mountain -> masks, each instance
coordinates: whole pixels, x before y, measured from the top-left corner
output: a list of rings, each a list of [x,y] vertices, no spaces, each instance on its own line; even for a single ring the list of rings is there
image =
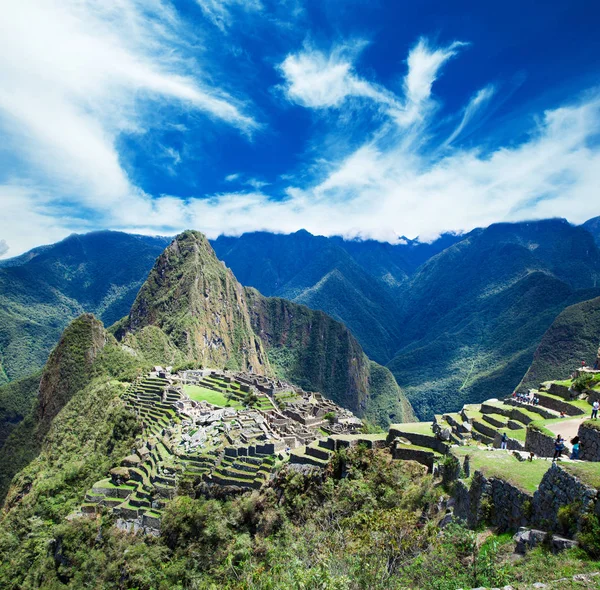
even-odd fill
[[[600,215],[587,221],[581,226],[593,235],[594,238],[597,245],[600,246]]]
[[[534,354],[533,361],[520,385],[520,390],[535,387],[543,381],[565,378],[584,361],[592,366],[595,360],[600,342],[600,296],[596,298],[567,307],[556,318],[543,336]]]
[[[101,323],[90,314],[85,314],[71,322],[64,332],[49,358],[40,378],[31,377],[5,385],[0,390],[0,400],[11,394],[16,396],[20,406],[17,424],[13,423],[8,436],[0,447],[0,499],[5,494],[12,476],[34,459],[40,449],[45,436],[49,431],[53,420],[72,398],[92,380],[94,368],[108,340],[108,336]]]
[[[103,231],[80,235],[73,235],[54,245],[37,248],[19,257],[0,262],[0,383],[26,376],[41,369],[68,322],[84,312],[93,313],[108,326],[127,313],[139,289],[157,257],[171,240],[164,238],[139,236],[115,232]]]
[[[261,339],[267,351],[271,365],[278,375],[309,390],[319,391],[342,406],[381,425],[389,425],[390,421],[406,420],[411,421],[415,418],[413,411],[389,370],[368,359],[358,342],[346,327],[320,311],[316,311],[281,298],[263,297],[256,289],[246,288],[254,331]]]
[[[547,220],[538,222],[493,225],[486,229],[473,231],[462,240],[429,260],[400,288],[401,309],[398,319],[403,328],[398,352],[387,365],[403,388],[421,418],[458,408],[465,403],[481,401],[487,398],[505,395],[516,387],[529,366],[538,343],[555,318],[565,307],[600,294],[600,253],[587,230],[572,226],[564,220]]]
[[[310,390],[319,391],[341,405],[382,424],[389,424],[390,420],[414,420],[412,409],[391,375],[372,381],[372,373],[388,371],[369,360],[356,339],[346,327],[325,314],[280,298],[265,298],[256,289],[242,287],[232,272],[217,257],[207,239],[199,232],[187,231],[178,236],[159,257],[135,300],[128,316],[116,324],[111,330],[124,345],[139,352],[147,361],[179,363],[193,361],[207,366],[241,370],[270,375],[277,374]],[[385,416],[382,408],[391,410]]]
[[[119,329],[119,335],[139,333],[150,327],[158,327],[181,356],[181,360],[195,360],[207,366],[218,366],[264,374],[270,370],[266,356],[252,329],[244,290],[232,273],[215,255],[207,239],[201,233],[189,231],[177,236],[159,257],[137,296],[127,319]],[[176,356],[170,361],[178,360]]]
[[[386,363],[396,351],[400,328],[396,320],[398,309],[396,287],[407,279],[422,262],[460,238],[447,234],[432,244],[411,242],[395,245],[373,241],[350,241],[337,237],[315,236],[303,230],[289,235],[258,232],[244,234],[238,238],[222,236],[211,242],[218,257],[231,268],[242,284],[254,287],[266,296],[277,296],[321,310],[347,325],[360,342],[369,357],[380,363]]]

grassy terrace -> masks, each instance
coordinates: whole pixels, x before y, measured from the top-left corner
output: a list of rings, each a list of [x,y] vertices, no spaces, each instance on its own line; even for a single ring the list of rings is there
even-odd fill
[[[432,435],[432,422],[417,422],[413,423],[394,424],[390,426],[390,429],[396,429],[405,432],[411,433],[428,435]],[[361,435],[361,438],[366,438],[366,435]],[[459,416],[459,421],[463,421],[462,420]]]
[[[466,455],[470,455],[471,474],[479,470],[487,477],[497,477],[509,482],[518,488],[529,493],[533,493],[539,485],[543,476],[552,464],[549,460],[538,459],[531,462],[520,462],[511,454],[504,451],[489,451],[470,446],[453,448],[450,452],[462,462]]]
[[[234,399],[229,400],[225,397],[224,393],[220,391],[216,391],[196,385],[184,385],[184,391],[193,401],[205,401],[214,405],[222,407],[230,406],[236,409],[242,409],[243,405],[238,400]]]
[[[596,462],[575,462],[571,463],[563,462],[559,465],[566,471],[579,478],[582,482],[598,489],[600,489],[600,463]]]

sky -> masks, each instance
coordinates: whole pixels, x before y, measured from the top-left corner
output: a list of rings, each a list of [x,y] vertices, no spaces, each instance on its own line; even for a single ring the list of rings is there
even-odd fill
[[[496,222],[563,217],[576,224],[600,214],[600,36],[597,32],[600,4],[585,0],[507,0],[500,2],[453,0],[368,0],[21,0],[4,4],[0,26],[0,257],[9,257],[76,232],[110,229],[153,235],[171,235],[191,227],[213,237],[259,230],[288,233],[304,228],[315,234],[398,242],[404,237],[430,242],[443,232],[462,232]]]

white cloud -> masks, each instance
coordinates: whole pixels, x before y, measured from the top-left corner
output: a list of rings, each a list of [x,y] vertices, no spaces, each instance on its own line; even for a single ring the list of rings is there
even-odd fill
[[[376,119],[371,134],[349,152],[326,161],[318,145],[311,151],[316,155],[306,170],[279,175],[278,186],[287,183],[282,200],[266,190],[267,182],[237,171],[224,179],[248,185],[249,190],[183,199],[169,194],[152,198],[131,183],[115,146],[119,134],[128,131],[142,133],[154,120],[148,101],[179,105],[204,112],[245,131],[255,124],[234,99],[191,76],[179,41],[182,36],[176,14],[158,0],[142,7],[132,0],[115,0],[99,5],[63,2],[31,20],[29,32],[25,24],[27,20],[19,2],[0,23],[0,128],[15,154],[32,168],[15,170],[11,177],[0,178],[0,234],[14,256],[35,245],[60,239],[71,232],[104,227],[148,234],[171,234],[191,226],[213,236],[257,230],[289,232],[304,228],[316,234],[398,241],[400,235],[430,239],[443,231],[463,231],[495,222],[563,216],[577,223],[600,213],[596,192],[600,182],[600,90],[594,88],[583,100],[542,113],[525,142],[490,150],[462,148],[459,140],[475,125],[495,94],[493,85],[480,89],[459,112],[445,119],[459,123],[440,147],[432,145],[438,102],[433,91],[444,66],[459,50],[461,43],[436,48],[421,39],[409,53],[404,82],[398,95],[357,72],[355,64],[362,44],[342,45],[327,53],[309,47],[288,56],[280,66],[288,99],[309,109],[343,109],[352,98],[352,109],[375,105],[384,116]],[[119,7],[124,8],[127,18],[108,18]],[[175,165],[180,154],[166,150]]]
[[[355,72],[353,62],[365,45],[364,41],[358,41],[353,44],[349,44],[337,46],[328,54],[307,45],[300,53],[288,55],[279,67],[286,80],[284,89],[289,100],[306,107],[315,108],[338,108],[348,97],[363,97],[392,107],[397,106],[394,95],[376,84],[370,83],[358,76]]]
[[[236,235],[247,231],[262,230],[288,233],[303,227],[316,234],[378,239],[398,243],[401,235],[429,240],[446,231],[460,232],[497,222],[565,216],[578,223],[600,213],[597,203],[597,188],[600,182],[600,146],[590,141],[600,130],[600,92],[582,103],[547,111],[533,130],[528,141],[513,147],[501,147],[490,153],[456,148],[434,162],[425,154],[407,153],[405,143],[400,140],[394,146],[383,149],[374,142],[361,148],[341,162],[323,182],[308,188],[289,187],[287,199],[277,201],[261,192],[219,194],[206,199],[192,199],[169,216],[175,231],[184,227],[195,227],[214,237],[222,233]],[[141,222],[131,230],[157,233],[157,226],[142,226]]]
[[[0,257],[1,257],[7,253],[10,249],[9,245],[7,244],[6,240],[2,239],[0,239]]]
[[[263,6],[260,0],[196,0],[206,17],[223,32],[231,26],[233,19],[232,10],[236,8],[244,10],[248,12],[255,11],[261,11]]]
[[[328,53],[306,44],[302,51],[289,54],[279,66],[280,71],[285,79],[284,90],[289,100],[302,106],[317,109],[340,108],[350,97],[361,98],[375,103],[399,125],[405,127],[421,121],[434,104],[431,100],[431,90],[441,68],[465,43],[455,42],[446,47],[432,48],[425,39],[420,39],[409,53],[407,60],[407,71],[403,83],[404,96],[398,96],[381,85],[367,80],[357,74],[354,63],[367,43],[361,40],[336,46]]]
[[[120,134],[130,132],[141,133],[158,122],[156,104],[197,111],[249,134],[257,123],[244,112],[240,103],[225,92],[205,82],[197,62],[192,59],[192,45],[185,40],[189,33],[169,4],[160,0],[102,0],[66,0],[59,2],[40,0],[22,0],[4,7],[0,27],[0,131],[5,146],[19,165],[11,168],[11,177],[0,176],[0,181],[11,194],[20,182],[17,176],[27,179],[26,188],[33,182],[44,189],[44,194],[55,194],[57,201],[77,200],[82,206],[98,210],[108,221],[126,200],[125,211],[147,207],[149,198],[133,184],[122,164],[116,145]],[[0,220],[0,233],[10,231],[11,222],[3,215],[8,227]],[[173,150],[171,157],[176,165],[178,156]]]
[[[467,126],[473,119],[477,113],[479,111],[489,102],[496,92],[494,85],[488,85],[477,92],[471,99],[465,109],[461,120],[459,124],[448,139],[446,140],[445,145],[449,145],[459,137]]]

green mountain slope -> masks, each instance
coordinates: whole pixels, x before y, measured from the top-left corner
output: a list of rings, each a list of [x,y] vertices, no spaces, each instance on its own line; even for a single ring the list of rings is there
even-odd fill
[[[334,401],[358,414],[382,425],[387,425],[392,421],[411,421],[415,419],[412,409],[389,371],[368,359],[358,342],[346,327],[325,314],[280,298],[264,297],[254,289],[247,288],[247,294],[254,331],[261,339],[268,353],[271,365],[280,376],[309,390],[320,391]]]
[[[594,364],[600,341],[600,296],[596,298],[567,307],[556,318],[543,336],[539,345],[534,353],[533,360],[519,387],[523,389],[535,387],[540,383],[549,380],[561,379],[568,375],[584,361],[590,365]]]
[[[251,370],[257,373],[277,373],[307,389],[318,391],[362,416],[371,417],[370,408],[376,408],[373,418],[385,425],[391,420],[415,419],[410,405],[391,376],[381,382],[372,396],[370,386],[371,364],[358,342],[346,327],[325,314],[280,298],[266,298],[254,289],[243,289],[230,270],[219,261],[206,238],[198,232],[188,231],[178,236],[159,258],[139,293],[128,316],[115,327],[114,332],[123,343],[136,350],[145,358],[173,362],[195,361],[211,367]],[[384,416],[383,408],[390,408],[390,413]]]
[[[293,234],[283,235],[260,232],[244,234],[238,238],[222,236],[212,242],[218,257],[232,269],[242,284],[254,287],[265,295],[282,297],[323,311],[346,325],[358,339],[368,356],[380,363],[386,363],[396,351],[401,329],[397,322],[398,310],[397,288],[427,259],[458,240],[456,236],[446,235],[430,245],[407,241],[403,244],[394,245],[372,241],[348,241],[338,237],[314,236],[303,230]]]
[[[20,414],[26,416],[11,431],[0,450],[0,498],[4,497],[12,476],[31,461],[38,454],[45,436],[50,429],[53,420],[78,391],[84,388],[92,379],[97,361],[107,342],[108,337],[101,323],[90,314],[85,314],[71,322],[64,332],[59,342],[53,350],[39,380],[33,377],[19,382],[20,394]],[[4,386],[3,396],[15,392],[16,383]]]
[[[402,308],[399,318],[403,328],[399,351],[388,366],[404,389],[420,417],[429,417],[441,410],[447,411],[459,408],[463,403],[480,401],[508,393],[517,386],[530,364],[539,341],[554,319],[565,307],[600,293],[596,288],[600,274],[600,254],[589,233],[562,220],[551,220],[542,222],[515,224],[501,224],[473,232],[463,240],[431,259],[420,268],[411,280],[402,286]]]
[[[216,257],[207,239],[201,233],[189,231],[178,236],[159,257],[134,302],[128,317],[120,329],[120,334],[140,332],[144,328],[151,326],[160,328],[185,360],[195,360],[207,366],[220,366],[263,374],[270,371],[267,358],[252,330],[244,290],[232,273]]]
[[[128,312],[137,292],[157,257],[168,243],[167,239],[131,235],[118,232],[95,232],[83,235],[73,235],[59,243],[38,248],[20,257],[0,262],[0,383],[28,375],[41,369],[68,322],[82,313],[91,312],[108,325],[119,319]]]

